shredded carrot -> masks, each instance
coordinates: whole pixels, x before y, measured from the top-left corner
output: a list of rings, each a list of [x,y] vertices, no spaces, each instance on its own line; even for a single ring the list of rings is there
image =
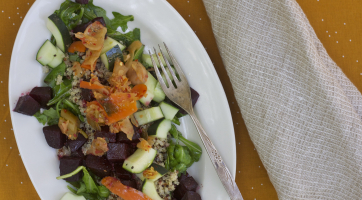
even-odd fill
[[[143,176],[147,179],[152,179],[156,178],[156,177],[158,173],[159,172],[155,171],[153,167],[151,167],[143,171]]]
[[[139,141],[141,142],[137,143],[137,148],[142,149],[146,151],[148,151],[153,147],[147,142],[148,141],[142,138],[138,138],[141,140]]]
[[[131,91],[131,93],[135,93],[136,95],[136,97],[140,99],[141,98],[146,94],[147,90],[147,86],[144,84],[139,84],[135,86],[134,86]]]
[[[124,185],[117,179],[113,177],[106,177],[101,180],[101,183],[106,187],[113,193],[125,200],[153,200],[142,192],[130,187]]]
[[[75,51],[82,52],[86,52],[86,48],[83,44],[82,41],[76,41],[72,43],[68,49],[68,52],[73,53],[77,52]]]
[[[89,82],[83,81],[80,82],[80,86],[81,88],[90,89],[100,89],[104,88],[104,86],[96,84],[93,84]]]

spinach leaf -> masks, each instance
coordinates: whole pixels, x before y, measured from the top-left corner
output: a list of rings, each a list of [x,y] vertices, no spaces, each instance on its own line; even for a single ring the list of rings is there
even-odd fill
[[[41,114],[39,110],[38,112],[34,114],[34,118],[35,116],[36,118],[39,122],[40,124],[41,122],[44,126],[46,124],[48,120],[46,115]]]
[[[39,113],[41,112],[39,111],[34,115],[40,123],[44,124],[42,125],[48,124],[49,126],[51,125],[58,124],[59,117],[58,116],[57,111],[52,108],[48,109],[50,110],[44,110],[43,113]]]
[[[180,122],[178,117],[176,115],[171,121],[176,124],[179,125],[180,125]]]
[[[58,90],[56,90],[56,95],[46,104],[49,106],[50,106],[57,103],[62,100],[70,96],[70,91],[72,87],[72,85],[70,84],[66,86],[65,85],[61,86],[60,86]]]
[[[82,180],[84,183],[85,184],[87,193],[95,194],[98,193],[98,189],[96,184],[85,168],[84,166],[83,168],[83,174],[84,174],[82,178]]]
[[[110,193],[110,192],[105,186],[101,185],[102,186],[98,186],[98,192],[99,190],[98,194],[99,196],[104,197],[108,197]]]
[[[109,31],[108,34],[110,37],[116,40],[121,41],[124,45],[129,46],[133,41],[140,40],[140,29],[138,28],[133,29],[135,30],[126,33],[122,33],[115,31]]]
[[[74,114],[78,116],[79,119],[83,122],[84,122],[84,118],[80,111],[79,107],[68,100],[66,99],[64,99],[63,102],[66,106],[72,110]]]
[[[134,19],[133,15],[131,15],[125,16],[117,12],[112,12],[113,16],[114,14],[114,19],[111,20],[111,25],[112,29],[116,30],[118,27],[122,27],[121,28],[124,33],[127,29],[129,27],[127,26],[127,22],[132,21],[134,21]]]
[[[82,182],[80,182],[80,187],[77,191],[76,194],[78,194],[78,195],[82,193],[85,193],[86,191],[86,185]]]
[[[77,192],[77,190],[76,190],[70,186],[68,185],[67,184],[67,188],[72,192],[76,194]]]
[[[56,85],[56,79],[58,75],[59,75],[63,76],[67,67],[66,66],[64,62],[55,68],[45,77],[44,82],[49,86],[52,88],[54,88]]]
[[[82,18],[84,13],[84,9],[82,5],[71,1],[69,0],[67,0],[61,4],[60,9],[55,11],[56,14],[60,17],[67,27],[69,31],[70,30],[74,28],[74,27],[78,25],[80,19],[81,20]]]

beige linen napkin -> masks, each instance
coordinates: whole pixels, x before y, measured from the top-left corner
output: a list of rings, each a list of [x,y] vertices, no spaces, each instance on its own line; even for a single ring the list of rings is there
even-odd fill
[[[222,57],[233,86],[234,92],[250,135],[280,199],[362,199],[362,97],[360,93],[330,57],[316,35],[303,12],[295,0],[203,0],[205,4]]]

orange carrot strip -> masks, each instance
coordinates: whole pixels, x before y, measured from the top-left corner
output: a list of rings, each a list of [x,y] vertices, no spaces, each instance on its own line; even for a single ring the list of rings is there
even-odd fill
[[[86,48],[81,41],[76,41],[72,43],[68,49],[68,52],[73,53],[76,51],[81,52],[86,52]]]
[[[100,89],[104,88],[104,86],[90,83],[91,82],[82,81],[80,82],[80,86],[81,88],[90,89]]]
[[[117,179],[113,177],[106,177],[102,179],[101,183],[106,187],[113,193],[117,195],[125,200],[153,200],[142,192],[130,187],[124,185]]]
[[[140,99],[141,98],[146,94],[147,90],[147,86],[144,84],[139,84],[135,86],[134,86],[131,91],[131,93],[135,93],[136,95],[136,97]]]

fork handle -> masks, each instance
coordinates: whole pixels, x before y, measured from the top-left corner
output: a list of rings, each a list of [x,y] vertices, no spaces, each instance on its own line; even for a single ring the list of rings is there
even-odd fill
[[[204,129],[195,114],[193,110],[192,108],[189,114],[195,125],[200,135],[202,141],[205,147],[213,165],[219,177],[231,200],[243,200],[242,196],[239,190],[237,185],[233,179],[232,175],[228,169],[219,153],[206,133]]]

